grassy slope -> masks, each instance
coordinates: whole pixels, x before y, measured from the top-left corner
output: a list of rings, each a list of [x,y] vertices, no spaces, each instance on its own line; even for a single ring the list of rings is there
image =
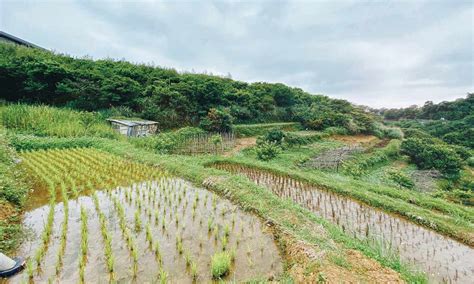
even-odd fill
[[[15,152],[8,146],[4,128],[0,128],[0,251],[4,253],[8,253],[16,248],[21,238],[22,231],[19,222],[19,218],[26,194],[27,188],[21,179],[20,174],[17,170],[14,162]]]

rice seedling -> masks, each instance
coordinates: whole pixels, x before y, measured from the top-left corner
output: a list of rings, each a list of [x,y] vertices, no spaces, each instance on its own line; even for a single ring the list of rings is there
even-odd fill
[[[31,279],[33,279],[34,275],[34,265],[32,260],[28,260],[26,264],[26,267],[27,275],[31,282]]]
[[[137,248],[135,244],[133,244],[132,247],[132,258],[133,262],[132,269],[133,277],[135,277],[137,276],[138,268],[138,252]]]
[[[213,218],[212,220],[209,216],[207,224],[208,226],[208,232],[211,232],[213,228],[213,222],[214,224]]]
[[[57,260],[56,265],[56,274],[57,276],[60,272],[61,268],[63,264],[63,257],[65,252],[66,246],[67,235],[68,227],[68,221],[69,211],[68,200],[66,192],[65,187],[62,187],[62,191],[64,203],[64,215],[61,232],[60,242],[60,246],[58,252]]]
[[[156,259],[158,263],[161,263],[162,261],[161,253],[160,249],[160,245],[159,245],[158,241],[155,241],[154,246],[153,244],[153,249],[155,256]]]
[[[104,251],[106,262],[107,269],[110,274],[111,272],[111,281],[113,278],[113,276],[115,260],[112,249],[112,238],[107,228],[107,223],[105,215],[102,212],[100,208],[99,201],[97,195],[97,193],[94,193],[93,198],[96,210],[99,216],[99,220],[101,229],[101,232],[104,244]]]
[[[164,270],[161,268],[159,274],[159,276],[160,284],[167,284],[168,282],[168,273]]]
[[[84,283],[84,281],[85,267],[87,262],[88,244],[88,227],[87,229],[88,218],[87,213],[83,206],[82,205],[80,210],[81,222],[81,243],[80,247],[79,266],[79,275],[80,275],[79,279],[80,283]]]
[[[176,244],[177,250],[180,255],[183,254],[183,245],[182,240],[180,236],[177,236],[176,239]]]
[[[213,234],[215,239],[216,242],[219,236],[219,232],[218,225],[215,225],[213,230]]]
[[[196,281],[198,277],[198,273],[197,266],[196,262],[192,261],[190,266],[191,276],[194,282],[195,281]]]
[[[225,251],[227,247],[228,241],[228,239],[226,235],[223,235],[221,238],[222,251],[223,250]]]
[[[146,226],[146,239],[149,243],[150,247],[152,247],[153,243],[153,238],[150,225],[149,222]]]
[[[220,252],[213,255],[211,261],[211,274],[214,279],[219,279],[226,275],[230,272],[231,262],[231,258],[228,252]]]
[[[190,266],[192,261],[190,253],[188,250],[185,250],[184,253],[184,257],[187,268],[188,267]]]
[[[134,217],[135,219],[135,229],[137,232],[141,230],[142,226],[141,218],[140,213],[140,212],[141,211],[137,210],[136,209]]]
[[[38,248],[35,254],[35,259],[37,267],[39,268],[42,260],[45,254],[48,247],[48,243],[49,243],[52,232],[53,224],[54,220],[55,202],[55,187],[50,183],[49,190],[50,199],[49,206],[49,210],[46,223],[44,227],[43,233],[41,235],[41,243]]]
[[[224,227],[224,235],[227,237],[231,236],[230,235],[230,229],[228,224],[227,223]]]
[[[229,253],[231,261],[231,262],[235,262],[236,256],[236,249],[234,248],[232,248]]]

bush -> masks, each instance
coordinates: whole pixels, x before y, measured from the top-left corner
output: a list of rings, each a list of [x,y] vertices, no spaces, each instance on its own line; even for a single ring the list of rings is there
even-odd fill
[[[438,142],[435,140],[431,139],[409,138],[409,139],[404,140],[401,146],[401,150],[402,154],[408,155],[411,161],[421,169],[437,169],[447,177],[450,178],[455,179],[459,176],[459,172],[462,167],[462,160],[455,150],[448,145]]]
[[[166,154],[171,153],[181,145],[188,139],[196,135],[205,133],[202,129],[198,128],[190,127],[185,127],[175,131],[165,132],[153,136],[136,138],[130,138],[130,142],[136,146],[155,151],[159,153]]]
[[[261,144],[257,146],[256,150],[257,158],[263,161],[268,161],[278,156],[278,155],[281,151],[281,148],[276,143],[270,142],[262,142]]]
[[[388,171],[387,170],[386,174],[388,178],[389,179],[393,181],[401,187],[411,189],[413,189],[415,185],[411,178],[404,173],[398,170],[393,169]]]
[[[229,253],[227,252],[221,252],[217,253],[212,256],[211,265],[211,273],[213,278],[215,279],[219,279],[228,274],[230,270],[231,264],[231,257]]]
[[[200,127],[205,130],[211,132],[227,132],[232,130],[232,125],[233,119],[228,110],[224,109],[211,108],[207,114],[207,116],[201,120]]]
[[[474,157],[471,157],[467,159],[467,162],[468,166],[473,167],[474,167]]]
[[[420,129],[416,128],[409,128],[404,130],[404,135],[405,133],[406,138],[418,138],[423,139],[428,138],[432,138],[432,136],[426,132]]]
[[[277,144],[280,145],[282,144],[284,139],[286,136],[286,135],[283,131],[276,129],[274,129],[270,131],[264,136],[264,141]]]
[[[349,134],[347,129],[340,127],[329,127],[325,129],[324,132],[325,133],[331,136],[332,135],[347,135]]]
[[[281,123],[276,123],[254,124],[245,124],[235,125],[233,129],[237,137],[253,137],[263,135],[272,130],[276,129],[284,131],[294,131],[300,129],[301,125],[299,123],[287,122],[283,122]]]
[[[394,139],[402,139],[403,137],[403,133],[401,129],[397,127],[389,127],[381,123],[377,122],[373,124],[373,128],[372,131],[374,135],[381,139],[385,138]]]
[[[10,144],[18,151],[31,151],[35,150],[58,149],[64,149],[84,147],[93,147],[98,140],[97,138],[87,137],[70,138],[48,137],[41,137],[30,135],[14,135],[10,137]]]
[[[290,146],[298,146],[310,144],[321,140],[324,136],[325,138],[325,134],[321,133],[317,133],[309,135],[299,135],[292,133],[286,133],[285,136],[285,143]]]

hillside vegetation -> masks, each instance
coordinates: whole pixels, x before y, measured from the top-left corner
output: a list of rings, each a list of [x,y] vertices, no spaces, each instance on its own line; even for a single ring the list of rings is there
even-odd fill
[[[247,83],[217,76],[203,74],[181,73],[175,70],[144,64],[137,64],[109,59],[101,60],[93,60],[89,58],[73,58],[69,56],[36,49],[25,48],[3,43],[0,46],[0,90],[5,101],[64,106],[80,110],[94,111],[103,110],[124,116],[135,116],[158,121],[161,129],[180,127],[187,125],[197,125],[209,115],[226,116],[235,123],[281,122],[286,121],[301,122],[305,128],[318,129],[334,126],[344,127],[353,133],[368,133],[374,130],[374,117],[353,106],[348,101],[332,99],[321,95],[312,95],[297,88],[292,88],[282,84],[258,83]]]
[[[386,119],[392,121],[391,124],[399,126],[406,130],[411,129],[421,130],[426,132],[433,136],[441,139],[447,143],[460,145],[474,149],[474,92],[465,97],[451,102],[442,102],[438,104],[434,104],[430,100],[421,107],[414,106],[406,108],[394,109],[382,109],[377,111]]]

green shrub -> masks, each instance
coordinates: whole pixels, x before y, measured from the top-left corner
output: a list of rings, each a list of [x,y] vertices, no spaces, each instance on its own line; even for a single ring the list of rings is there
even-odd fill
[[[415,185],[411,178],[401,171],[393,169],[388,171],[387,170],[386,174],[388,178],[389,179],[393,181],[401,187],[411,189],[413,189]]]
[[[474,167],[474,157],[471,157],[467,159],[467,162],[468,166],[473,167]]]
[[[239,137],[252,137],[264,135],[270,131],[276,129],[284,131],[293,131],[297,130],[301,127],[299,123],[287,122],[280,123],[275,123],[253,124],[244,124],[234,125],[233,129],[236,136]]]
[[[432,139],[409,138],[404,140],[401,146],[401,150],[402,154],[408,155],[411,161],[421,169],[437,169],[448,178],[457,179],[459,175],[459,172],[462,167],[462,160],[453,148],[448,145]]]
[[[228,132],[232,130],[232,125],[233,119],[228,110],[225,109],[211,108],[208,112],[206,117],[202,118],[200,123],[200,127],[205,130],[211,132]]]
[[[93,147],[97,143],[98,139],[91,137],[66,138],[54,137],[41,137],[30,135],[22,135],[19,134],[15,135],[10,135],[10,144],[18,151],[30,151],[34,150],[57,149],[65,149],[74,148]]]
[[[407,128],[409,129],[405,129],[404,132],[406,138],[418,138],[422,139],[427,138],[432,138],[432,136],[428,133],[420,129],[416,128]]]
[[[289,132],[285,134],[285,143],[289,146],[298,146],[310,144],[321,140],[324,136],[325,138],[325,134],[321,133],[317,133],[309,135],[299,135],[292,133]]]
[[[347,129],[340,127],[329,127],[325,129],[324,128],[324,133],[325,133],[331,136],[332,135],[348,135],[349,133]]]
[[[273,159],[278,156],[278,155],[281,151],[281,147],[276,144],[277,143],[267,142],[262,142],[261,144],[257,146],[255,152],[256,150],[257,157],[259,160],[266,161]]]
[[[274,129],[270,131],[264,136],[264,141],[277,144],[280,145],[282,144],[285,137],[286,137],[285,133],[282,130]]]
[[[227,252],[221,252],[217,253],[212,256],[211,265],[211,273],[213,278],[215,279],[219,279],[226,275],[230,272],[231,262],[231,257],[229,253]]]
[[[193,136],[205,133],[202,129],[193,127],[185,127],[175,131],[164,132],[153,136],[144,137],[136,138],[129,138],[129,141],[136,146],[164,154],[171,153]]]

